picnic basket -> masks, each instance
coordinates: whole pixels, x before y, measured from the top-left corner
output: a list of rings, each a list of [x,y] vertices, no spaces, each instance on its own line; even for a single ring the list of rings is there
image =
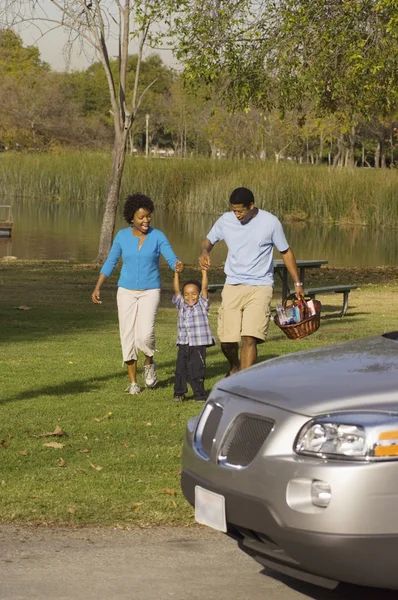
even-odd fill
[[[313,298],[313,302],[316,312],[313,316],[309,316],[309,312],[306,301],[304,298],[304,318],[298,323],[283,325],[279,322],[278,314],[274,316],[274,322],[285,334],[290,339],[297,340],[305,337],[317,331],[320,325],[321,306],[321,302]],[[285,309],[295,305],[296,301],[295,294],[290,294],[282,304]]]

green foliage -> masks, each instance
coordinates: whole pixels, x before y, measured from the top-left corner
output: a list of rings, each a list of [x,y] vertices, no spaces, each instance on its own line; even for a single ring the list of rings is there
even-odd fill
[[[0,77],[7,75],[11,75],[19,78],[28,74],[35,73],[37,76],[41,72],[49,70],[49,65],[41,61],[38,48],[33,46],[24,47],[20,36],[15,33],[10,29],[0,29]]]
[[[186,65],[185,78],[190,83],[217,81],[231,106],[243,108],[251,104],[268,110],[272,106],[278,106],[282,112],[292,108],[308,112],[308,104],[319,114],[336,113],[349,122],[361,115],[367,117],[377,114],[389,114],[398,107],[398,89],[397,0],[281,0],[277,3],[273,0],[246,0],[217,4],[217,10],[211,0],[205,0],[199,8],[193,1],[193,25],[175,33],[180,39],[178,55]]]
[[[187,213],[220,214],[225,210],[231,190],[243,184],[253,190],[259,206],[274,213],[282,219],[295,219],[298,215],[300,220],[327,223],[356,224],[367,224],[377,227],[398,227],[398,205],[396,201],[396,191],[398,184],[398,170],[389,171],[370,169],[342,170],[334,171],[325,166],[316,168],[304,165],[248,160],[173,159],[168,160],[127,157],[121,192],[122,198],[133,191],[142,191],[154,199],[159,210],[166,209]],[[111,158],[108,154],[90,152],[72,152],[57,155],[43,154],[38,155],[0,154],[0,185],[4,195],[9,198],[18,197],[24,202],[39,202],[43,200],[69,203],[78,202],[84,204],[95,203],[101,208],[106,197],[107,172]]]

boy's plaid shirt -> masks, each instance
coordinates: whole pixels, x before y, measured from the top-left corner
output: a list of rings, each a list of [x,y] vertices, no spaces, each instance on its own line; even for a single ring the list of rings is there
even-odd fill
[[[178,310],[178,330],[177,345],[202,346],[211,346],[215,344],[214,338],[210,326],[208,317],[209,305],[209,300],[204,298],[201,293],[198,301],[194,306],[189,306],[183,299],[180,293],[178,296],[173,296],[172,301]]]

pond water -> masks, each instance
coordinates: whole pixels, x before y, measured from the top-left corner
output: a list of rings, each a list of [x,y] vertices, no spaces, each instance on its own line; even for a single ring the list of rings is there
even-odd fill
[[[102,208],[80,204],[71,205],[48,203],[23,203],[13,202],[14,227],[11,238],[0,238],[0,256],[16,256],[21,259],[57,260],[71,260],[79,262],[92,262],[96,256],[102,217]],[[367,227],[344,227],[309,224],[284,224],[285,232],[291,247],[298,259],[327,259],[330,266],[384,266],[398,264],[398,238],[396,230],[378,230]],[[209,230],[217,217],[213,215],[185,214],[158,210],[153,217],[152,225],[160,229],[166,234],[178,256],[187,264],[197,263],[200,242]],[[220,264],[225,260],[226,250],[224,244],[217,244],[213,251],[213,265]],[[117,229],[126,226],[120,213],[117,220]]]

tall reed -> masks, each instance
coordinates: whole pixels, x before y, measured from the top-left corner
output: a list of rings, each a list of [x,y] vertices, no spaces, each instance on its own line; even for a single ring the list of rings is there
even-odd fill
[[[182,212],[222,213],[227,205],[229,195],[235,187],[246,186],[253,190],[258,205],[276,214],[282,219],[349,224],[366,224],[385,227],[398,225],[398,172],[393,170],[355,169],[334,170],[327,167],[256,161],[239,161],[200,159],[163,159],[127,157],[120,197],[139,190],[151,196],[158,206]],[[14,154],[4,153],[0,155],[0,167],[1,203],[35,201],[94,203],[101,208],[106,198],[111,158],[109,154],[89,152],[66,152],[58,154]]]

